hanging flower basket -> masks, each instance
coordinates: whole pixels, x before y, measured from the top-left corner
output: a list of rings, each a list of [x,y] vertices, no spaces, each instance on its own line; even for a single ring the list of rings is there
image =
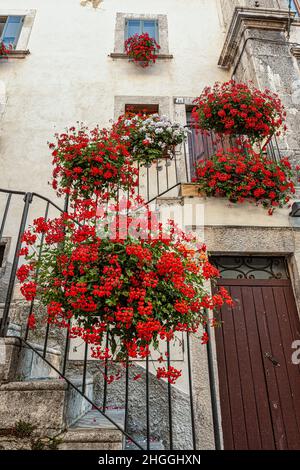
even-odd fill
[[[125,51],[130,61],[132,61],[141,67],[146,69],[150,65],[155,63],[157,58],[160,47],[156,40],[148,35],[148,32],[140,35],[136,34],[126,40],[124,45]]]
[[[234,81],[230,81],[222,84],[217,82],[213,87],[206,87],[201,95],[194,101],[195,107],[192,113],[196,127],[204,131],[206,130],[213,131],[219,134],[226,134],[238,136],[248,136],[251,142],[260,142],[265,139],[269,139],[275,134],[280,135],[281,131],[287,129],[283,124],[286,117],[286,113],[282,104],[278,96],[269,90],[261,91],[255,88],[252,84],[248,85]]]
[[[175,155],[175,150],[177,146],[181,144],[186,140],[188,131],[185,127],[177,123],[173,123],[165,116],[161,116],[157,114],[149,115],[138,114],[134,115],[127,114],[120,117],[118,121],[115,125],[115,130],[120,133],[123,142],[127,142],[128,150],[134,160],[144,165],[150,165],[160,159],[172,159]]]
[[[100,130],[98,127],[90,131],[85,126],[78,129],[72,127],[64,133],[60,135],[56,134],[56,142],[48,144],[52,151],[54,169],[53,174],[52,186],[57,191],[58,195],[65,194],[70,194],[73,199],[78,197],[87,198],[94,196],[101,198],[115,197],[119,189],[126,190],[133,190],[137,183],[137,171],[133,166],[133,162],[126,145],[122,142],[119,134],[105,129]]]
[[[288,204],[292,196],[295,192],[295,188],[293,180],[295,176],[290,163],[287,158],[283,158],[280,162],[275,162],[264,155],[256,152],[249,146],[242,149],[236,148],[230,148],[225,151],[221,151],[207,161],[201,161],[197,164],[195,182],[199,184],[199,190],[204,192],[207,196],[222,197],[228,198],[230,202],[237,203],[241,203],[245,201],[252,201],[268,209],[270,215],[273,213],[276,207],[283,207]]]
[[[231,305],[232,301],[226,290],[222,289],[211,297],[204,286],[206,280],[217,278],[219,273],[208,261],[205,247],[183,233],[171,221],[164,230],[151,212],[146,207],[144,215],[135,220],[134,230],[135,236],[131,233],[132,221],[117,210],[107,227],[108,214],[100,217],[95,204],[80,209],[71,216],[66,214],[55,220],[36,219],[31,229],[24,234],[23,241],[25,245],[21,254],[27,254],[27,263],[19,268],[17,275],[22,284],[21,292],[27,301],[38,299],[47,309],[47,322],[68,329],[72,338],[80,337],[85,342],[91,345],[93,357],[100,360],[109,359],[125,364],[128,358],[143,358],[149,356],[151,348],[160,349],[159,341],[171,341],[177,332],[197,332],[198,328],[209,321],[205,309],[219,308],[226,302]],[[162,367],[158,371],[158,377],[164,377],[173,383],[182,373],[172,367],[171,371]],[[38,258],[38,250],[29,251],[43,233],[45,241],[42,257]],[[201,342],[208,341],[205,334]],[[105,346],[108,334],[109,347]],[[79,218],[82,224],[75,224]],[[99,227],[105,229],[101,234]],[[148,226],[151,219],[151,230]]]

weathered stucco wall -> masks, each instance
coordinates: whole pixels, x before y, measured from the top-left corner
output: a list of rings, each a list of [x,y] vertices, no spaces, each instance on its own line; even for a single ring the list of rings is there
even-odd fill
[[[184,105],[174,105],[174,97],[187,97],[190,101],[201,92],[205,85],[229,79],[236,66],[235,77],[242,80],[252,80],[262,87],[269,87],[280,94],[288,109],[290,133],[281,145],[296,158],[300,145],[298,112],[300,108],[299,59],[291,53],[284,33],[280,31],[250,30],[256,40],[249,40],[243,49],[246,34],[241,42],[231,69],[225,70],[216,66],[225,38],[224,22],[228,27],[235,4],[254,7],[256,2],[241,2],[226,0],[189,0],[188,4],[181,0],[154,0],[150,3],[145,0],[102,0],[95,9],[90,2],[73,0],[1,0],[0,14],[19,13],[31,10],[32,28],[27,38],[30,55],[23,59],[11,59],[0,62],[0,187],[39,192],[54,199],[54,195],[47,183],[51,175],[50,155],[46,144],[53,134],[78,121],[105,126],[122,111],[127,96],[129,101],[135,97],[160,103],[170,115],[184,122]],[[289,256],[297,300],[300,299],[298,290],[300,258],[300,232],[292,229],[287,211],[278,211],[274,217],[269,217],[260,209],[247,205],[230,207],[221,200],[199,201],[205,207],[200,210],[202,220],[195,222],[196,230],[203,233],[211,251],[224,253],[281,254]],[[174,58],[160,60],[149,70],[139,69],[125,59],[112,58],[108,55],[115,50],[115,23],[117,13],[168,15],[168,51]],[[196,416],[202,447],[212,448],[214,444],[206,359],[198,342],[193,342],[193,349]],[[291,41],[300,42],[300,29],[295,22],[291,32]],[[263,8],[280,7],[280,3],[271,1],[258,2]],[[8,221],[7,232],[14,231],[14,217]],[[14,205],[14,214],[19,213],[22,205]]]
[[[50,158],[47,144],[56,130],[60,131],[77,121],[83,121],[90,125],[106,126],[114,116],[114,96],[162,96],[169,101],[170,115],[174,113],[173,96],[196,97],[207,83],[228,79],[228,72],[218,68],[217,61],[224,37],[221,22],[218,0],[189,0],[188,8],[183,0],[154,0],[150,3],[145,0],[104,0],[96,9],[89,5],[81,6],[79,0],[1,0],[1,12],[37,10],[28,45],[31,54],[22,59],[12,59],[0,62],[0,79],[3,107],[2,112],[0,142],[0,187],[32,190],[55,197],[47,183],[51,174]],[[124,59],[112,59],[109,55],[114,49],[116,16],[117,12],[141,14],[156,14],[167,15],[168,25],[169,51],[173,59],[159,60],[155,66],[146,70],[140,69]]]

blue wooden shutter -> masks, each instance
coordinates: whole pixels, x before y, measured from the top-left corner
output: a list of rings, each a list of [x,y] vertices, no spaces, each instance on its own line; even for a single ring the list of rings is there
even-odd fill
[[[157,41],[158,41],[158,28],[157,21],[153,20],[144,20],[143,23],[143,33],[148,33],[149,36]]]
[[[25,17],[21,16],[9,16],[7,19],[5,27],[3,32],[2,39],[3,43],[7,45],[7,46],[11,45],[15,49],[19,38],[23,23]]]
[[[141,25],[141,21],[139,20],[128,20],[130,19],[126,20],[126,39],[136,34],[141,34],[142,32]]]

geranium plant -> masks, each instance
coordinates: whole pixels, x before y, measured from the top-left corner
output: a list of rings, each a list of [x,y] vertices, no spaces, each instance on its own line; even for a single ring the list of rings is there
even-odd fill
[[[27,256],[27,263],[20,267],[17,274],[22,285],[21,291],[26,300],[31,301],[36,298],[47,307],[47,322],[69,329],[70,337],[79,337],[92,346],[92,356],[100,360],[109,359],[123,363],[129,358],[143,358],[149,356],[151,347],[159,350],[159,341],[171,341],[177,331],[196,332],[200,326],[209,322],[205,309],[220,308],[224,302],[233,303],[227,292],[223,288],[211,297],[204,286],[205,281],[217,277],[219,273],[208,261],[206,247],[179,230],[171,220],[165,230],[148,209],[134,221],[116,207],[116,216],[107,225],[107,215],[100,214],[95,202],[90,201],[88,208],[84,204],[71,215],[65,214],[54,220],[36,219],[32,228],[25,233],[23,239],[25,245],[22,254]],[[173,384],[181,373],[173,367],[160,367],[157,372],[158,377],[166,378]],[[39,260],[36,249],[31,255],[30,249],[43,233],[45,240],[42,255]],[[202,337],[203,344],[209,339],[205,333]],[[106,348],[106,335],[110,344]],[[130,210],[130,203],[125,207]]]
[[[12,49],[11,47],[7,47],[2,40],[1,42],[0,40],[0,58],[7,58],[10,53]]]
[[[287,129],[283,125],[286,115],[284,108],[278,96],[269,90],[261,91],[251,84],[237,83],[232,80],[223,84],[217,83],[212,87],[206,87],[200,96],[194,101],[195,107],[192,113],[196,126],[202,130],[212,130],[220,134],[241,135],[247,135],[253,143],[269,138],[275,134],[279,135],[282,129]]]
[[[142,67],[145,68],[151,64],[155,63],[157,58],[160,47],[154,38],[150,37],[148,33],[144,33],[142,34],[136,34],[130,37],[126,40],[124,45],[125,49],[125,52],[130,60]]]
[[[133,166],[133,162],[126,145],[122,142],[119,134],[109,130],[96,128],[90,131],[87,127],[82,126],[78,129],[72,127],[62,134],[56,134],[56,142],[48,144],[52,152],[54,167],[52,185],[59,195],[64,194],[70,194],[74,198],[79,197],[84,198],[88,198],[94,195],[100,198],[107,198],[116,196],[119,189],[126,190],[133,190],[137,183],[137,171]]]
[[[128,149],[134,160],[144,164],[150,164],[154,161],[164,158],[172,158],[175,154],[175,150],[176,146],[184,142],[187,136],[187,129],[178,123],[173,122],[166,116],[157,114],[147,115],[141,113],[136,115],[130,114],[121,116],[115,126],[121,136],[123,142],[127,143]]]
[[[278,162],[271,160],[265,155],[261,153],[256,153],[248,143],[248,147],[245,143],[243,149],[239,147],[230,148],[225,151],[221,150],[208,160],[202,160],[197,163],[195,180],[200,186],[200,190],[204,191],[207,196],[221,196],[226,197],[233,203],[241,203],[246,200],[253,201],[257,204],[263,205],[271,215],[276,207],[282,207],[290,202],[291,197],[295,192],[295,188],[293,180],[294,174],[292,170],[291,165],[287,158],[283,158]]]

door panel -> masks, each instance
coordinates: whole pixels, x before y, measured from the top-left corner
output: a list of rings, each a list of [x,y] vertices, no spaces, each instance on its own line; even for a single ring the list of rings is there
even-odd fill
[[[300,338],[300,323],[291,285],[290,279],[220,279],[218,283],[228,289],[235,303],[233,308],[224,305],[221,312],[223,324],[221,328],[216,330],[216,340],[219,374],[222,421],[225,449],[248,450],[272,449],[285,450],[300,450],[300,367],[292,364],[292,343]]]

